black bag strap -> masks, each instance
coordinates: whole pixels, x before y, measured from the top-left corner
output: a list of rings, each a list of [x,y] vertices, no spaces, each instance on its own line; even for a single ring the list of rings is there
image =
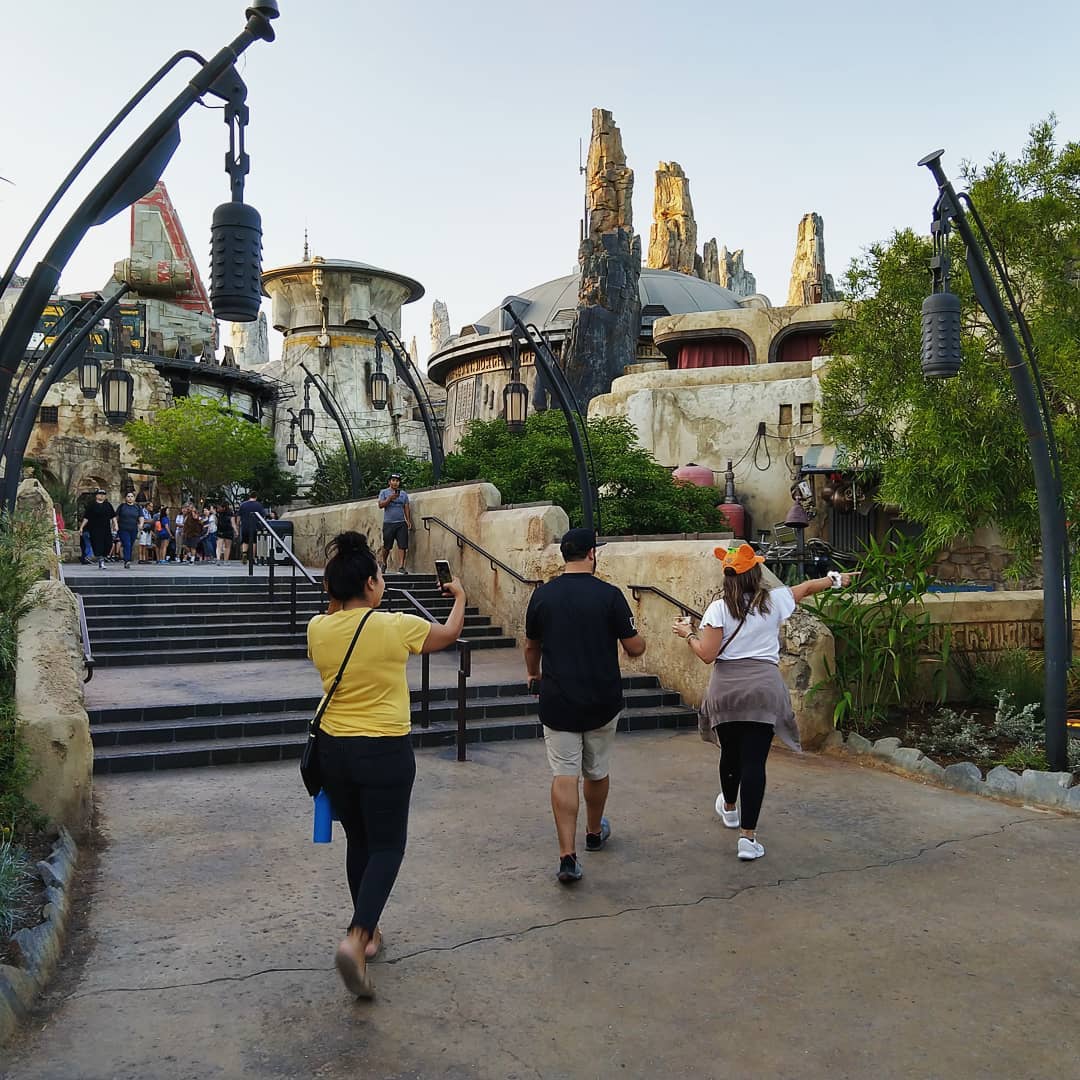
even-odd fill
[[[728,646],[735,638],[745,623],[748,612],[743,615],[734,631],[722,644],[720,649],[717,654],[716,659],[718,661],[720,657]]]
[[[369,609],[360,622],[353,636],[347,651],[331,686],[325,695],[310,725],[310,734],[315,735],[319,730],[322,717],[328,704],[340,682],[361,632],[370,616],[374,613],[374,609]]]

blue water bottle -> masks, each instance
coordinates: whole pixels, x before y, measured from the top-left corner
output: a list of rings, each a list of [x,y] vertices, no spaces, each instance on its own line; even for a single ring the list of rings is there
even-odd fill
[[[320,791],[314,799],[313,843],[330,843],[332,839],[332,825],[333,815],[330,800],[324,789]]]

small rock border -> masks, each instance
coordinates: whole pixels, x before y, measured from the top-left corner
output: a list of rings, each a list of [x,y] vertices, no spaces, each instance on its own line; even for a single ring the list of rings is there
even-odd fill
[[[24,958],[24,966],[0,965],[0,1046],[6,1042],[29,1011],[36,996],[49,980],[59,959],[71,904],[71,883],[77,863],[78,849],[69,831],[62,826],[48,858],[37,863],[36,868],[44,883],[46,900],[42,913],[43,921],[36,926],[19,930],[12,938]]]
[[[956,790],[1068,812],[1080,814],[1080,784],[1073,785],[1074,775],[1069,772],[1054,772],[1026,769],[1019,775],[1001,764],[989,770],[984,777],[979,767],[971,762],[961,762],[943,767],[916,748],[902,746],[899,738],[889,737],[872,741],[854,732],[847,735],[835,730],[826,737],[822,750],[874,757],[897,772],[919,777]]]

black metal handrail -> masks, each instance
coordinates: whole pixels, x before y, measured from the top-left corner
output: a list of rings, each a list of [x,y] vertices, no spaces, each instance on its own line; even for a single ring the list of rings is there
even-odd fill
[[[466,761],[467,705],[467,680],[471,674],[471,643],[463,638],[458,638],[455,643],[459,653],[456,717],[456,740],[457,760],[461,762]],[[425,728],[429,727],[430,671],[430,654],[424,653],[422,657],[421,726]],[[403,588],[397,588],[392,590],[403,596],[412,607],[424,618],[433,623],[439,622],[430,611],[409,591]]]
[[[275,566],[274,547],[278,547],[292,565],[292,572],[290,580],[290,632],[295,633],[297,628],[297,580],[296,573],[298,569],[311,586],[317,589],[323,605],[325,608],[325,593],[316,580],[277,534],[263,515],[253,511],[253,516],[261,523],[263,530],[271,540],[270,556],[268,560],[268,596],[273,601],[275,580],[274,570]],[[249,577],[253,576],[255,561],[255,542],[248,542],[248,563]]]
[[[638,600],[640,593],[649,592],[659,596],[695,620],[700,621],[703,614],[655,586],[638,584],[629,586],[633,599]]]
[[[92,680],[95,664],[90,644],[88,627],[83,599],[79,594],[73,592],[77,608],[85,671],[84,684]],[[66,584],[63,566],[62,544],[59,527],[54,517],[54,546],[57,559],[57,565],[58,579],[62,584]]]
[[[466,546],[470,547],[489,561],[493,570],[497,568],[501,569],[523,584],[535,587],[544,583],[538,579],[528,579],[491,554],[479,545],[438,517],[425,515],[422,519],[426,531],[430,531],[429,522],[434,522],[455,536],[459,550]]]

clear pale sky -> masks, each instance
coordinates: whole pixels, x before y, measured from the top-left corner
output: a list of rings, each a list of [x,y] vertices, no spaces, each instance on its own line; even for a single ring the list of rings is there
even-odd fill
[[[837,278],[860,248],[905,225],[926,229],[933,195],[930,177],[913,163],[929,150],[945,146],[951,175],[964,158],[982,162],[997,149],[1015,155],[1032,123],[1055,112],[1061,141],[1080,138],[1079,9],[1073,0],[881,4],[873,2],[731,4],[685,0],[597,5],[558,0],[529,5],[489,1],[369,3],[359,0],[282,0],[275,44],[256,43],[241,62],[251,109],[247,198],[263,214],[265,268],[300,260],[306,224],[314,254],[364,261],[413,276],[425,284],[426,296],[404,311],[404,338],[415,334],[426,357],[431,300],[446,300],[455,332],[510,294],[575,270],[583,187],[578,171],[578,139],[587,143],[593,106],[612,109],[635,175],[635,227],[647,245],[656,162],[676,159],[688,174],[700,235],[744,252],[761,291],[783,304],[799,217],[812,209],[824,216],[828,268]],[[60,178],[117,109],[168,55],[184,47],[210,55],[243,27],[243,0],[206,0],[38,4],[1,0],[0,63],[6,85],[0,144],[0,184],[0,259],[4,264]],[[230,192],[223,165],[227,133],[220,114],[195,107],[182,124],[183,143],[163,175],[205,275],[212,209]],[[128,247],[128,212],[90,233],[61,279],[64,292],[101,287]],[[138,129],[130,123],[110,144],[91,178],[96,179]],[[162,104],[184,78],[175,74],[155,102]],[[20,269],[25,275],[44,248],[40,242]]]

